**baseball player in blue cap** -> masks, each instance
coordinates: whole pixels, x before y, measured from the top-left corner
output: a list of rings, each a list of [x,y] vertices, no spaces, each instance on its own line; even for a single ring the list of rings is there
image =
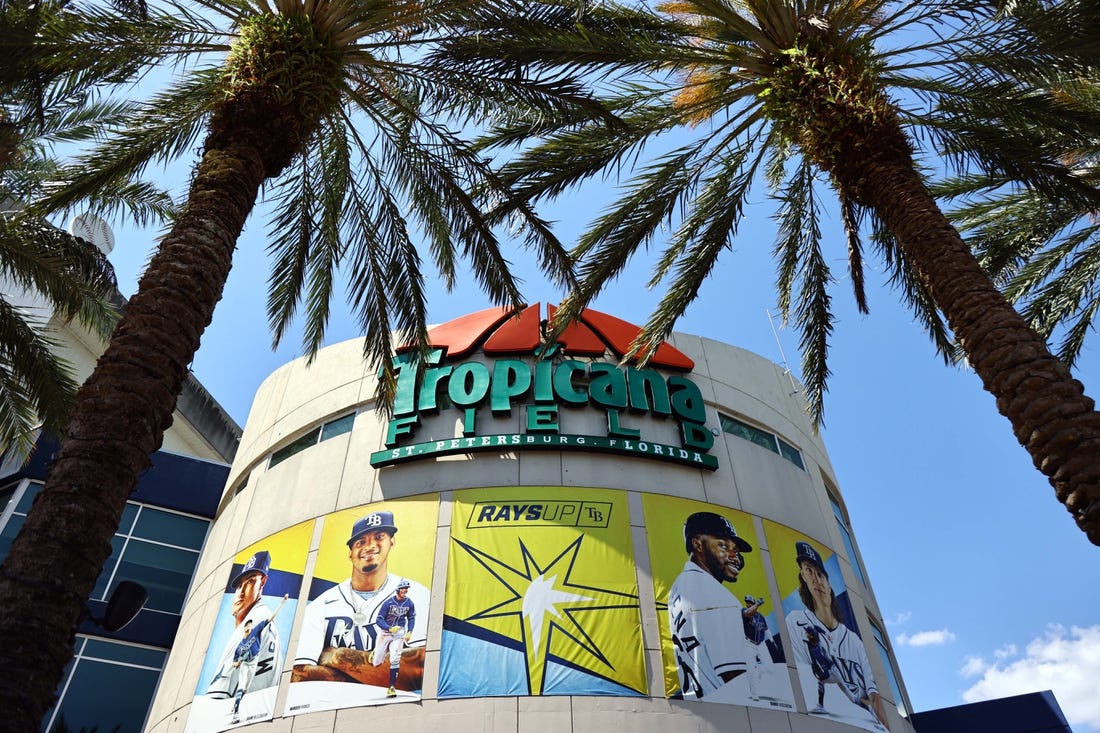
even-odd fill
[[[394,697],[396,693],[395,684],[397,679],[401,654],[405,644],[410,640],[415,624],[415,603],[407,596],[412,583],[403,578],[398,584],[394,596],[384,601],[379,610],[376,624],[378,635],[375,648],[371,655],[370,660],[374,666],[380,666],[388,656],[390,664],[390,683],[387,693],[387,697]]]
[[[820,554],[809,542],[798,541],[795,545],[799,576],[799,595],[805,608],[791,612],[786,620],[796,662],[803,670],[808,666],[817,682],[817,701],[809,713],[823,715],[833,712],[826,705],[826,684],[834,684],[850,702],[871,713],[874,725],[889,730],[889,725],[882,698],[878,693],[862,639],[843,622],[844,617]]]
[[[748,670],[749,660],[756,656],[745,635],[742,604],[722,583],[735,583],[745,564],[743,553],[752,552],[752,546],[738,535],[729,520],[714,512],[698,512],[689,516],[684,523],[685,548],[689,556],[682,571],[670,588],[668,608],[670,627],[683,699],[703,699]]]
[[[378,686],[386,691],[384,696],[395,697],[398,690],[420,690],[422,682],[426,622],[413,627],[411,618],[402,637],[402,646],[409,645],[399,656],[399,674],[387,674],[387,670],[372,663],[371,654],[378,648],[380,629],[378,625],[383,606],[400,592],[407,594],[409,613],[414,607],[423,619],[427,617],[431,592],[420,583],[388,573],[388,560],[398,530],[392,511],[375,511],[356,521],[347,540],[351,577],[321,594],[307,604],[291,681],[331,681],[356,682]]]
[[[239,708],[242,699],[246,692],[260,690],[277,685],[283,664],[283,651],[276,626],[271,621],[282,605],[282,600],[273,612],[261,599],[270,572],[271,554],[263,549],[253,554],[231,578],[226,591],[233,594],[230,611],[234,619],[234,628],[225,645],[216,674],[209,684],[206,695],[217,698],[233,698],[232,722],[238,722]]]

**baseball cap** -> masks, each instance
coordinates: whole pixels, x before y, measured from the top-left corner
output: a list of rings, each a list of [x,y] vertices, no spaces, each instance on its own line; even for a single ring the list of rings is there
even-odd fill
[[[381,530],[389,532],[391,535],[396,533],[397,529],[394,523],[393,513],[388,511],[378,511],[367,515],[356,521],[352,529],[351,535],[346,544],[350,547],[358,537],[366,533]]]
[[[258,572],[265,577],[268,576],[270,567],[271,557],[269,551],[258,551],[251,556],[242,567],[240,571],[233,577],[230,583],[230,588],[236,588],[246,575],[253,572]]]
[[[397,589],[407,588],[406,589],[411,587],[410,581],[406,579],[402,579],[398,582]]]
[[[742,538],[738,537],[733,526],[725,517],[711,512],[699,512],[691,515],[685,520],[684,529],[685,547],[687,552],[691,553],[691,538],[700,534],[704,534],[734,540],[740,552],[748,552],[753,550],[752,546]]]
[[[799,541],[795,543],[796,553],[796,563],[808,562],[816,567],[828,578],[828,573],[825,568],[820,555],[810,543],[803,541]]]

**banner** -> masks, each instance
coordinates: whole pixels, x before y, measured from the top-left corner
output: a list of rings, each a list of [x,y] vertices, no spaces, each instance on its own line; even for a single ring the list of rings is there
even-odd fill
[[[647,689],[635,566],[633,556],[626,492],[600,489],[551,487],[508,487],[455,491],[445,601],[438,694],[439,698],[521,695],[645,695]]]
[[[325,516],[315,569],[299,637],[284,715],[353,707],[420,700],[421,695],[439,503],[438,493],[357,507]]]
[[[884,700],[879,696],[864,644],[858,630],[837,556],[822,545],[789,527],[765,520],[765,531],[783,606],[788,637],[793,649],[799,680],[810,713],[869,730],[883,732],[887,730]]]
[[[646,493],[642,497],[664,666],[666,693],[669,698],[751,706],[793,711],[796,706],[779,634],[778,608],[769,596],[767,580],[751,516],[740,511],[696,501]]]
[[[210,733],[273,719],[277,692],[295,616],[314,522],[310,520],[284,530],[246,548],[235,556],[185,727],[188,733]]]

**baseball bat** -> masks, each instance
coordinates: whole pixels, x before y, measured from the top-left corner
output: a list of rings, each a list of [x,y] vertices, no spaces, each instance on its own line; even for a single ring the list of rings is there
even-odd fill
[[[290,594],[285,594],[278,604],[274,611],[272,613],[269,618],[272,622],[279,611],[287,600]]]

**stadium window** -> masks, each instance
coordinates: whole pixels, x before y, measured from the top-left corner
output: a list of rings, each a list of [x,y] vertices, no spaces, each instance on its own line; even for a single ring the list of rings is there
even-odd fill
[[[44,720],[43,730],[51,732],[86,730],[115,731],[119,733],[139,733],[143,728],[152,697],[168,652],[159,649],[82,636],[77,636],[74,658],[66,668],[58,693],[57,703]]]
[[[801,469],[805,470],[805,468],[800,451],[796,448],[777,436],[777,440],[780,454],[789,461]]]
[[[727,433],[739,437],[778,454],[799,468],[805,471],[805,466],[800,451],[792,445],[772,433],[748,424],[732,417],[719,413],[719,420],[722,430]]]
[[[269,468],[273,467],[284,461],[294,455],[316,444],[321,430],[317,428],[302,436],[286,446],[273,452],[270,459]]]
[[[6,486],[0,490],[0,561],[5,558],[10,547],[25,522],[27,513],[32,502],[41,487],[40,483],[25,481]]]
[[[754,443],[775,453],[779,453],[778,446],[774,435],[736,419],[720,414],[720,422],[723,431]]]
[[[150,593],[145,609],[175,614],[180,613],[209,525],[209,520],[133,502],[127,502],[118,529],[111,540],[112,551],[97,580],[89,599],[105,601],[120,581],[129,580],[140,583]],[[43,486],[40,482],[28,481],[8,496],[9,515],[0,530],[0,560],[4,557],[22,526],[33,501]],[[0,504],[8,492],[0,490]]]
[[[112,538],[112,552],[95,584],[91,597],[95,600],[106,600],[120,581],[128,580],[140,583],[150,593],[145,609],[175,614],[180,613],[209,525],[207,520],[128,501],[118,532]]]
[[[324,441],[337,436],[351,432],[354,422],[355,414],[353,413],[324,424],[321,430],[320,441]]]
[[[875,622],[871,622],[871,626],[875,640],[887,674],[892,692],[899,714],[907,719],[909,715],[908,708],[901,691],[898,672],[888,648],[884,633]]]
[[[849,558],[852,569],[860,583],[865,586],[867,585],[865,572],[856,550],[847,518],[842,506],[831,490],[827,486],[827,491],[832,509]]]
[[[351,413],[325,423],[320,427],[314,429],[300,437],[288,445],[272,453],[269,462],[269,469],[318,443],[351,431],[354,423],[355,413]]]

